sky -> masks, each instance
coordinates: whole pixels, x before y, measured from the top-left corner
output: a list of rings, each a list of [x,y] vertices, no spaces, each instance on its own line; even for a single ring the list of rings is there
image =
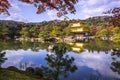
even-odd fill
[[[58,18],[56,15],[56,12],[58,11],[54,10],[49,10],[45,12],[40,14],[36,14],[37,8],[34,7],[34,5],[29,5],[21,2],[17,0],[9,0],[9,2],[10,2],[12,6],[9,10],[10,14],[11,14],[10,16],[6,15],[0,15],[0,20],[11,20],[25,22],[37,22],[48,21],[57,19],[58,20],[63,20],[65,17]],[[106,15],[102,13],[112,8],[116,7],[120,7],[120,0],[78,0],[79,2],[75,5],[76,13],[74,14],[67,14],[66,16],[70,19],[82,19],[82,20],[90,17],[97,16],[101,16]]]

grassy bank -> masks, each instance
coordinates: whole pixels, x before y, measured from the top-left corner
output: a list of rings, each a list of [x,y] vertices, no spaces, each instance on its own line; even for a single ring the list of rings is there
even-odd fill
[[[12,71],[14,70],[4,69],[0,69],[0,80],[44,80],[39,77],[33,75],[25,72],[25,71],[16,70]]]

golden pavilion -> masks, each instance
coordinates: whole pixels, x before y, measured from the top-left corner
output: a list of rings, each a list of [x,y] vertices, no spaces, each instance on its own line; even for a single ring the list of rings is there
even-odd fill
[[[80,38],[80,40],[88,36],[89,36],[89,34],[90,30],[86,27],[84,27],[84,23],[80,22],[76,22],[78,23],[73,23],[71,27],[70,28],[71,31],[76,39],[79,40]]]

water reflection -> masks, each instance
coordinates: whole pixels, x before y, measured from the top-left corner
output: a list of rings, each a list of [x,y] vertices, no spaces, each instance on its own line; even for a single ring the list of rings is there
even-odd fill
[[[3,52],[0,52],[0,67],[1,69],[1,65],[8,59],[6,57],[5,59],[5,54],[7,53]]]
[[[66,43],[67,49],[69,49],[69,51],[71,50],[77,52],[77,53],[84,52],[85,48],[86,49],[90,52],[98,51],[96,52],[100,53],[98,52],[103,51],[107,53],[109,52],[107,51],[110,51],[112,49],[119,48],[120,50],[120,44],[115,44],[109,41],[103,41],[98,39],[95,39],[91,40],[87,40],[87,42],[83,41],[76,42],[72,43],[68,42],[70,43]],[[0,41],[0,51],[7,50],[17,50],[21,49],[25,50],[32,49],[30,50],[38,52],[40,49],[44,50],[42,49],[47,49],[49,45],[55,44],[57,43],[45,43],[31,42],[21,42],[17,41],[11,42],[4,42]]]
[[[80,42],[76,42],[72,43],[68,43],[67,42],[68,46],[69,44],[72,50],[73,51],[77,53],[80,53],[85,51],[85,49],[88,45],[88,43]]]
[[[114,62],[112,62],[110,67],[113,72],[117,72],[120,76],[120,60],[116,58],[116,56],[120,58],[120,53],[118,49],[117,53],[115,49],[112,53],[112,55],[115,57],[112,57],[113,61]],[[114,53],[114,51],[115,51],[115,52]]]
[[[43,74],[44,78],[46,78],[52,80],[59,80],[59,77],[62,76],[66,77],[69,76],[70,72],[72,73],[76,71],[77,70],[77,66],[73,64],[74,60],[74,58],[73,57],[69,57],[69,56],[65,54],[67,50],[66,49],[65,45],[61,44],[63,45],[55,46],[54,45],[53,53],[51,54],[47,54],[46,58],[44,59],[47,61],[47,65],[49,66],[43,66],[41,67],[44,75]]]
[[[120,54],[115,52],[115,53],[110,51],[113,49],[117,49],[116,48],[120,49],[120,45],[119,44],[115,44],[111,42],[107,41],[97,40],[90,40],[87,42],[82,41],[72,43],[68,43],[64,44],[60,43],[40,43],[22,42],[0,42],[0,49],[1,51],[5,51],[6,53],[5,57],[8,58],[2,66],[3,67],[15,66],[20,69],[23,70],[24,70],[30,67],[36,68],[36,69],[42,71],[34,74],[39,74],[43,76],[44,78],[48,78],[52,80],[95,80],[119,80],[120,78]],[[49,45],[57,45],[56,50],[51,51],[53,52],[48,52],[48,49]],[[72,73],[72,69],[73,71],[75,73]],[[67,75],[67,78],[64,78],[64,76],[66,77]],[[42,65],[41,67],[39,66]]]
[[[24,63],[20,62],[19,65],[19,69],[21,70],[25,70],[30,67],[35,68],[36,66],[36,64],[32,62],[26,62]]]
[[[117,72],[120,76],[120,62],[118,61],[113,62],[111,64],[112,66],[111,67],[112,71]]]

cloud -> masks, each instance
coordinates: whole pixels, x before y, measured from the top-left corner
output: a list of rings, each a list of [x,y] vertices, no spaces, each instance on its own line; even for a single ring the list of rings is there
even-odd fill
[[[10,66],[14,66],[18,67],[20,62],[24,61],[24,59],[27,59],[28,62],[33,61],[36,61],[36,64],[38,59],[42,60],[41,59],[43,58],[44,60],[45,55],[46,57],[47,51],[45,50],[39,50],[39,52],[34,52],[30,49],[26,50],[26,51],[22,49],[18,49],[20,50],[15,51],[17,50],[5,50],[6,54],[5,56],[7,59],[3,65],[1,66],[5,68],[6,68]],[[28,57],[29,57],[29,58],[28,59]],[[39,62],[39,64],[40,64],[40,63]],[[41,56],[42,56],[42,57],[41,57]],[[35,60],[35,59],[36,59],[36,60]]]
[[[33,15],[32,12],[37,10],[34,10],[37,8],[34,8],[32,4],[31,6],[27,4],[25,4],[17,0],[9,0],[12,6],[9,10],[10,14],[12,15],[10,16],[3,15],[1,16],[0,14],[0,19],[3,20],[9,20],[22,21],[26,22],[31,21],[29,22],[35,21],[33,22],[47,20],[53,20],[55,19],[64,20],[65,17],[64,16],[59,18],[56,14],[58,12],[55,10],[48,10],[43,14],[39,14],[43,16],[40,16],[41,19],[38,19],[38,16],[35,15],[35,12]],[[84,19],[94,16],[100,16],[104,15],[103,12],[108,10],[112,8],[120,6],[119,3],[120,5],[120,0],[79,0],[79,2],[75,5],[76,13],[75,15],[71,14],[65,15],[67,16],[71,19]],[[30,6],[29,7],[28,9],[26,6]],[[28,12],[25,11],[29,10],[28,11]]]
[[[12,12],[10,16],[4,15],[0,15],[0,20],[9,20],[20,21],[27,22],[28,20],[20,14],[15,12],[13,14]]]
[[[27,22],[28,20],[23,16],[22,15],[22,11],[19,4],[19,1],[15,0],[9,0],[10,3],[12,7],[10,7],[9,12],[10,12],[10,16],[6,15],[0,15],[0,19],[3,20],[8,20],[21,21]]]
[[[55,18],[57,11],[53,10],[49,10],[48,12],[47,10],[47,15],[50,16],[48,17],[52,19]]]
[[[57,11],[55,10],[49,10],[48,9],[47,14],[51,20],[55,20],[56,19],[60,20],[64,20],[65,16],[58,17],[57,15]]]
[[[10,8],[12,12],[14,10],[17,11],[21,11],[20,7],[19,6],[19,1],[15,0],[9,0],[10,3],[12,7]]]
[[[79,9],[78,8],[78,13],[80,13],[80,15],[83,15],[80,17],[84,19],[92,16],[99,16],[103,15],[103,12],[115,7],[118,7],[120,3],[120,0],[80,0],[77,5]]]
[[[91,69],[99,71],[102,75],[114,77],[116,74],[116,77],[120,76],[116,73],[114,73],[110,68],[112,60],[113,61],[110,54],[106,54],[102,52],[101,52],[98,54],[97,52],[91,53],[93,52],[84,52],[80,55],[76,55],[75,58],[76,58],[75,62],[77,66],[82,67],[80,66],[85,66],[89,68],[93,68]],[[117,60],[120,61],[120,59]]]
[[[71,19],[84,19],[95,16],[101,16],[106,15],[102,13],[112,8],[117,7],[119,6],[120,2],[120,0],[79,0],[79,2],[75,5],[76,13],[75,15],[71,14],[66,15]],[[58,11],[52,10],[50,11],[48,11],[47,14],[49,17],[49,18],[53,20],[54,19],[62,19],[64,18],[59,18],[56,16],[56,12]]]
[[[11,16],[6,17],[5,21],[6,20],[10,20],[21,21],[27,22],[27,21],[21,14],[17,13],[12,13]]]

